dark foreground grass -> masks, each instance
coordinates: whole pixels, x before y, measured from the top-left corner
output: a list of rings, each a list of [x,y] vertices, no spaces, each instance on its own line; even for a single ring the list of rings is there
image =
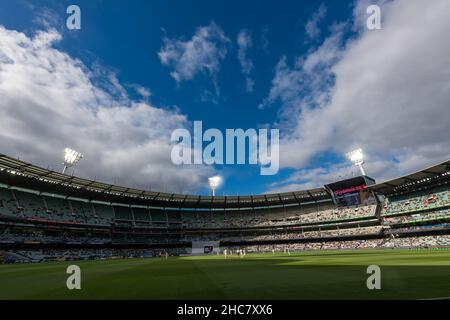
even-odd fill
[[[424,299],[450,297],[450,250],[367,250],[365,251],[344,251],[310,252],[299,254],[286,255],[282,254],[248,255],[244,258],[233,257],[225,260],[223,256],[189,257],[162,259],[140,259],[13,265],[0,265],[0,299],[322,299]],[[72,264],[80,265],[82,272],[82,289],[69,291],[66,287],[66,267]],[[380,265],[382,274],[382,290],[368,290],[366,286],[367,277],[366,270],[368,265]]]

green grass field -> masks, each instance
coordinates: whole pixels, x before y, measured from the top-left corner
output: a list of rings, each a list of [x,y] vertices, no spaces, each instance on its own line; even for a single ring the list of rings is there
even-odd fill
[[[225,260],[223,256],[185,257],[162,259],[139,259],[12,265],[0,265],[0,299],[322,299],[425,299],[450,297],[450,250],[379,250],[311,252],[287,255],[281,254],[248,255],[244,258],[233,257]],[[66,267],[72,264],[78,264],[82,271],[82,289],[69,291],[66,287]],[[365,273],[368,265],[379,265],[381,269],[381,290],[367,290],[366,281],[369,275]]]

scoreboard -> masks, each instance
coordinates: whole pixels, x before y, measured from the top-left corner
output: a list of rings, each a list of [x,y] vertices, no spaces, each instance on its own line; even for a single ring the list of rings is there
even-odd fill
[[[371,204],[376,202],[375,196],[370,191],[366,190],[369,185],[375,184],[375,180],[369,177],[365,176],[359,176],[329,184],[325,186],[331,193],[335,202],[339,206],[353,206],[365,204]]]

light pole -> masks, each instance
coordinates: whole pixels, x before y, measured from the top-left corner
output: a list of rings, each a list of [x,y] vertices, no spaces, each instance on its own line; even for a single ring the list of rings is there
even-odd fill
[[[350,152],[346,155],[349,160],[355,165],[359,168],[363,176],[367,175],[366,174],[363,167],[364,161],[364,157],[362,149],[359,148]]]
[[[220,184],[221,184],[222,178],[219,176],[216,176],[208,178],[208,183],[210,188],[212,192],[212,196],[214,197],[215,195],[215,191]]]
[[[62,174],[66,174],[65,173],[68,168],[73,166],[80,161],[83,157],[83,156],[81,153],[69,148],[65,148],[64,151],[64,167],[62,173]]]

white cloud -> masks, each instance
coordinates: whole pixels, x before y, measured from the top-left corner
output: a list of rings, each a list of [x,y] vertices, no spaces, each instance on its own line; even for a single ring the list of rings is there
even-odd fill
[[[319,22],[324,18],[327,12],[327,7],[323,4],[321,4],[317,10],[311,17],[307,22],[305,26],[305,32],[307,36],[311,39],[315,39],[319,36],[321,32],[318,26]]]
[[[139,94],[142,99],[147,102],[152,95],[152,94],[151,90],[143,86],[135,84],[129,86],[135,90],[137,94]]]
[[[86,156],[76,168],[76,174],[84,177],[136,187],[141,187],[178,192],[196,189],[203,184],[212,169],[201,167],[182,168],[173,166],[170,159],[170,134],[176,128],[189,126],[186,117],[177,111],[153,107],[147,103],[134,101],[130,99],[114,73],[98,66],[89,69],[80,61],[53,47],[54,42],[61,39],[61,35],[55,31],[40,32],[32,37],[0,26],[0,144],[0,152],[13,156],[19,156],[24,160],[57,170],[61,168],[61,153],[64,147],[71,147],[82,152]]]
[[[342,34],[336,33],[325,40],[321,47],[298,59],[293,67],[289,67],[285,58],[278,64],[270,93],[262,107],[281,100],[282,106],[280,122],[285,134],[281,142],[281,166],[299,169],[311,164],[311,159],[323,152],[343,154],[355,147],[362,147],[367,155],[367,173],[380,180],[407,173],[438,162],[450,157],[450,115],[449,111],[450,97],[450,43],[448,39],[450,2],[443,0],[430,1],[418,0],[379,1],[382,6],[383,29],[372,31],[357,28],[358,34],[342,44]],[[361,2],[356,3],[354,26],[363,26],[360,14],[364,14]]]
[[[254,82],[250,75],[254,67],[252,60],[248,56],[247,52],[251,49],[253,45],[251,33],[249,30],[244,29],[239,32],[237,37],[238,51],[238,59],[241,66],[241,72],[245,75],[246,83],[246,92],[253,92]]]
[[[65,25],[64,21],[63,20],[58,14],[58,13],[53,10],[49,8],[38,8],[40,9],[33,8],[35,9],[31,9],[36,12],[33,21],[36,24],[47,29],[53,28],[62,31]]]
[[[208,26],[199,27],[191,39],[187,40],[165,38],[163,46],[158,54],[161,63],[172,68],[171,76],[179,83],[186,80],[192,80],[198,73],[206,73],[214,78],[220,67],[220,63],[227,55],[227,48],[230,41],[221,28],[212,21]]]
[[[339,164],[337,165],[333,165],[327,168],[321,167],[309,169],[302,169],[295,172],[285,179],[272,184],[268,187],[267,193],[276,193],[310,189],[322,187],[326,184],[354,176],[356,170],[351,166],[343,164]]]
[[[293,120],[293,114],[297,115],[296,119],[301,111],[314,108],[327,101],[328,92],[325,90],[331,86],[334,80],[334,76],[331,71],[331,67],[339,60],[342,52],[342,47],[343,27],[336,29],[335,33],[324,41],[316,50],[311,52],[305,57],[299,57],[296,59],[293,67],[289,67],[288,62],[286,57],[282,57],[275,68],[275,75],[272,81],[272,85],[268,97],[260,104],[259,108],[265,108],[278,101],[282,103],[284,107],[282,112],[286,114],[286,119]]]

